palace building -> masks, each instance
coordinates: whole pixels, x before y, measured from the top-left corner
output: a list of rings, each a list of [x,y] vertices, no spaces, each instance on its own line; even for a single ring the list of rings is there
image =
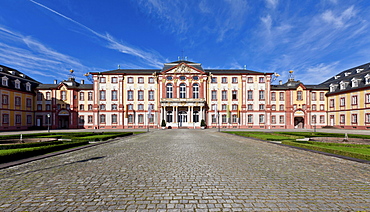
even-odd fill
[[[53,84],[43,84],[31,79],[18,71],[5,67],[0,73],[3,83],[0,90],[2,96],[0,130],[9,130],[39,128],[61,129],[65,128],[106,129],[116,129],[159,128],[164,119],[167,128],[200,128],[201,120],[205,121],[208,128],[269,129],[320,128],[329,126],[350,129],[368,129],[370,125],[370,63],[348,70],[344,71],[323,83],[315,85],[306,85],[302,82],[295,80],[291,71],[287,83],[280,82],[276,85],[272,84],[277,75],[273,73],[265,73],[243,69],[204,69],[202,64],[188,61],[181,60],[164,64],[163,69],[120,69],[102,72],[89,73],[88,78],[92,84],[75,81],[72,70],[69,79],[59,82],[55,80]],[[9,80],[7,85],[5,79]],[[14,102],[9,100],[14,98]],[[21,88],[16,87],[20,84]]]

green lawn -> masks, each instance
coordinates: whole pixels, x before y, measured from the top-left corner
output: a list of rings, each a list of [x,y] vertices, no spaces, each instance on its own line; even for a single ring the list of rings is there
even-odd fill
[[[350,157],[366,160],[370,160],[370,145],[351,144],[339,143],[329,143],[309,141],[296,141],[297,138],[322,137],[333,137],[344,138],[345,134],[325,133],[303,132],[275,132],[271,133],[259,132],[227,131],[223,132],[247,137],[255,138],[268,141],[281,141],[282,144],[304,148],[319,151]],[[364,135],[349,134],[348,137],[353,138],[361,138],[370,139],[370,136]]]

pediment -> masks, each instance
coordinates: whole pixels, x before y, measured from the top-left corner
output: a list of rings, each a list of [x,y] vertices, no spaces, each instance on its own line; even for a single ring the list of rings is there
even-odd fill
[[[184,63],[182,63],[169,69],[163,72],[163,73],[170,74],[204,74],[204,72],[193,67]]]

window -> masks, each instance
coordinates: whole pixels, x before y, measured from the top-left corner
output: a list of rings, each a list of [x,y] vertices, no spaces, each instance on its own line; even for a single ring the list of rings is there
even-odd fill
[[[26,107],[30,108],[32,104],[32,100],[29,98],[27,98],[26,101]]]
[[[224,90],[222,92],[222,100],[227,100],[227,92],[228,91]]]
[[[259,100],[264,100],[265,98],[265,91],[264,90],[260,90],[259,93]]]
[[[172,111],[167,111],[166,118],[168,123],[171,123],[172,121]]]
[[[345,124],[346,122],[346,115],[342,114],[339,116],[339,120],[341,124]]]
[[[40,111],[42,110],[42,105],[41,104],[37,104],[37,110]]]
[[[138,110],[144,110],[144,105],[143,104],[139,104],[138,106]]]
[[[297,109],[297,105],[295,103],[293,106],[293,110],[296,110]]]
[[[153,77],[149,77],[148,80],[149,83],[152,84],[154,83],[154,78]]]
[[[128,123],[133,123],[133,115],[131,114],[129,115],[128,116]]]
[[[180,78],[179,76],[180,80],[184,81],[185,79],[186,81],[186,77],[184,76],[180,76]]]
[[[148,93],[149,100],[154,100],[154,91],[153,90],[149,90]]]
[[[265,109],[264,104],[260,104],[259,106],[259,110],[264,110]]]
[[[358,80],[354,78],[350,81],[352,81],[352,87],[358,87]]]
[[[131,90],[127,91],[128,93],[127,92],[128,100],[133,100],[133,92],[134,91]]]
[[[100,123],[105,123],[106,121],[106,115],[102,114],[100,116]]]
[[[27,118],[27,124],[32,124],[32,115],[27,115],[26,120]]]
[[[4,86],[8,86],[8,79],[5,75],[3,78],[2,76],[2,85]]]
[[[217,123],[217,115],[213,114],[212,117],[212,122],[213,124]]]
[[[138,116],[138,122],[140,123],[144,123],[144,118],[142,114],[141,114],[139,115]]]
[[[139,77],[138,79],[138,83],[142,84],[143,82],[144,84],[144,78],[143,77]]]
[[[320,115],[320,124],[324,124],[325,122],[325,116],[324,115]]]
[[[276,105],[272,105],[271,108],[271,110],[275,111],[276,109]]]
[[[324,97],[325,97],[324,92],[320,92],[320,101],[324,101],[325,100]]]
[[[91,111],[93,110],[93,105],[91,104],[88,105],[88,110]]]
[[[112,114],[111,119],[112,119],[112,123],[116,124],[117,122],[117,115],[116,114]]]
[[[100,77],[100,83],[105,83],[106,82],[106,78],[104,77]]]
[[[5,124],[9,124],[9,114],[3,114],[2,119],[3,117],[3,119],[2,123]]]
[[[334,99],[330,99],[329,104],[330,108],[334,108]]]
[[[110,92],[112,92],[111,96],[112,94],[112,99],[113,101],[118,99],[117,96],[117,90],[113,90]]]
[[[21,104],[21,97],[16,96],[15,99],[15,106],[20,106]]]
[[[70,104],[66,104],[66,109],[69,110],[70,110]]]
[[[217,104],[212,104],[211,108],[213,108],[210,110],[217,111]]]
[[[297,100],[301,101],[302,99],[303,101],[302,91],[298,91],[297,94]]]
[[[16,89],[20,89],[20,82],[17,78],[15,81],[15,87]]]
[[[31,91],[31,83],[27,82],[26,85],[26,89],[27,91]]]
[[[212,90],[211,95],[211,99],[213,100],[217,100],[217,91],[216,90]]]
[[[117,104],[113,104],[111,105],[112,109],[113,110],[117,110]]]
[[[221,82],[223,83],[227,83],[227,77],[222,77],[221,81],[222,80]]]
[[[112,77],[111,82],[114,83],[118,83],[118,78],[116,77]]]
[[[127,106],[127,110],[133,110],[133,105],[132,104],[128,104]]]
[[[133,77],[128,77],[128,83],[134,83]]]
[[[50,111],[51,109],[51,105],[50,104],[46,104],[46,111]]]
[[[106,105],[105,104],[101,104],[100,106],[100,110],[106,110]]]
[[[193,83],[193,98],[199,98],[199,86],[196,82],[194,85]]]
[[[284,105],[280,105],[279,108],[280,111],[284,111]]]
[[[276,124],[276,116],[271,116],[271,122],[272,124]]]
[[[84,111],[84,104],[80,104],[79,109],[80,111]]]
[[[235,114],[233,114],[232,117],[232,123],[237,123],[238,121],[237,115]]]
[[[357,99],[358,101],[357,96],[357,95],[353,96],[352,97],[352,105],[357,105],[358,103]]]
[[[316,104],[313,104],[312,107],[312,111],[316,111],[317,109],[317,108]]]
[[[167,76],[166,79],[168,80],[172,80],[174,78],[171,76]]]
[[[183,83],[181,83],[180,86],[180,98],[186,98],[186,85]]]
[[[93,93],[92,92],[88,92],[88,101],[92,101],[93,99]]]
[[[238,82],[237,77],[232,77],[232,83],[237,83]]]
[[[253,104],[248,104],[247,109],[251,111],[253,110]]]
[[[253,115],[248,115],[247,120],[247,121],[249,124],[253,123]]]
[[[61,91],[61,100],[65,101],[66,99],[67,101],[67,92],[65,91]]]
[[[259,83],[264,83],[265,82],[265,78],[263,77],[259,77]]]
[[[264,117],[265,116],[261,114],[260,116],[259,114],[259,123],[262,124],[265,122]]]
[[[100,100],[106,100],[106,91],[105,90],[101,90],[100,93]]]
[[[276,94],[277,93],[273,92],[271,94],[271,101],[276,101]]]
[[[369,104],[370,102],[370,94],[365,94],[365,103]]]
[[[80,101],[84,101],[84,92],[80,92],[79,95],[79,99]]]
[[[312,115],[312,119],[311,122],[312,124],[316,124],[316,115]]]
[[[84,118],[84,116],[79,116],[79,124],[84,124],[85,123]]]
[[[216,77],[212,77],[211,79],[211,83],[217,83],[217,78]]]
[[[279,94],[279,99],[280,101],[284,101],[284,94],[285,93],[281,92]]]
[[[237,100],[237,92],[238,91],[234,90],[232,92],[232,98],[233,100]]]
[[[341,107],[345,106],[345,98],[343,97],[341,98],[340,99],[340,105]]]
[[[222,115],[222,123],[227,123],[227,117],[224,113],[224,115]]]
[[[316,92],[312,92],[312,101],[316,101]]]
[[[352,114],[351,118],[352,116],[352,124],[357,124],[357,114]]]
[[[197,76],[193,76],[193,80],[199,80],[199,77]]]
[[[227,105],[226,104],[222,104],[221,106],[221,110],[226,111]]]
[[[253,77],[248,77],[247,80],[248,83],[253,83]]]
[[[370,123],[370,113],[366,113],[365,116],[365,123]]]
[[[37,101],[42,101],[43,97],[43,94],[39,92],[37,94]]]
[[[19,114],[18,113],[15,117],[16,121],[15,119],[16,124],[21,124],[21,115]]]
[[[138,100],[144,100],[144,91],[140,90],[138,92]]]
[[[247,93],[247,99],[249,100],[253,100],[253,91],[252,90],[248,90]]]
[[[166,86],[166,98],[173,98],[173,88],[171,83],[168,83]]]
[[[284,124],[284,116],[282,114],[279,118],[279,122],[280,124]]]
[[[234,111],[238,110],[238,105],[237,104],[233,104],[232,107],[233,112]]]
[[[60,110],[61,108],[61,104],[57,104],[57,109]]]

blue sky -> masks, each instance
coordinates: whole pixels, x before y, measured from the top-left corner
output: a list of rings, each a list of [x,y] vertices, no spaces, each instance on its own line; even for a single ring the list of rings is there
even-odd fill
[[[76,79],[84,79],[83,73],[117,69],[119,64],[121,68],[161,68],[164,63],[178,60],[178,56],[187,56],[188,60],[202,63],[204,68],[241,69],[247,64],[247,69],[263,72],[276,72],[281,75],[280,80],[286,81],[289,70],[293,70],[296,79],[308,84],[320,83],[339,72],[369,62],[370,48],[370,33],[368,33],[370,17],[370,2],[366,0],[317,0],[313,1],[281,0],[149,0],[11,0],[0,0],[0,64],[16,69],[43,83],[52,83],[54,79],[62,80],[67,78],[70,69],[75,70]]]

